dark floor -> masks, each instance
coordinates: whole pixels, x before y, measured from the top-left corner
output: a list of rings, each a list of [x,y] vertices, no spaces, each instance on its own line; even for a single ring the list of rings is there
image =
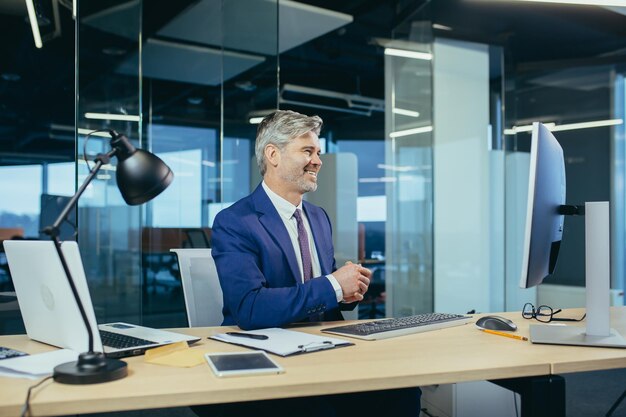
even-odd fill
[[[567,417],[580,417],[605,416],[613,404],[626,389],[626,369],[619,369],[615,370],[568,374],[564,375],[566,382],[566,409]],[[626,417],[626,400],[613,412],[613,417]]]

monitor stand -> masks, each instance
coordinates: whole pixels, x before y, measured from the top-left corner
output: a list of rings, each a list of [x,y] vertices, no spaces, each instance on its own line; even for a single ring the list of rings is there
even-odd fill
[[[586,265],[585,269],[586,279],[586,327],[556,324],[530,325],[530,338],[532,343],[622,348],[626,348],[626,341],[620,334],[610,327],[610,247],[609,202],[586,202],[585,207],[585,257]]]

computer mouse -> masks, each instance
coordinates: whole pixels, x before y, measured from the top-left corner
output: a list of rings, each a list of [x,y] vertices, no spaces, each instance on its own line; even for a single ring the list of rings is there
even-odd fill
[[[478,327],[482,329],[496,330],[507,331],[513,331],[517,330],[516,324],[512,321],[506,318],[498,316],[484,316],[477,320],[478,321],[474,324]]]

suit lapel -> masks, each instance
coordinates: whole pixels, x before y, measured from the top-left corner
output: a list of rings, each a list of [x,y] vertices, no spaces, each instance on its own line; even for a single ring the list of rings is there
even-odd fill
[[[293,277],[296,282],[300,283],[300,273],[295,253],[291,240],[283,222],[274,206],[260,184],[253,193],[253,199],[256,211],[259,215],[259,221],[283,252],[286,258]]]

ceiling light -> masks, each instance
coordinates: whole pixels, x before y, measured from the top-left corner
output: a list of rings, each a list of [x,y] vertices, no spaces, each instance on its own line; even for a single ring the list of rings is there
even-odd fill
[[[540,3],[555,3],[559,4],[582,5],[605,6],[626,6],[626,0],[516,0],[519,1],[531,2]]]
[[[87,134],[91,134],[91,136],[95,136],[109,138],[110,140],[110,135],[106,132],[98,132],[92,133],[93,131],[92,129],[80,128],[78,128],[78,134],[87,135]]]
[[[248,123],[253,124],[257,124],[261,123],[262,120],[269,115],[277,111],[279,109],[273,108],[266,108],[264,109],[260,109],[248,112],[246,116]]]
[[[389,134],[390,138],[394,138],[412,135],[414,134],[418,134],[430,132],[433,130],[433,126],[426,126],[422,127],[410,129],[392,132]]]
[[[392,112],[396,114],[412,117],[419,117],[420,113],[419,112],[405,109],[397,108],[393,108]]]
[[[392,48],[385,48],[384,53],[386,55],[402,57],[409,58],[424,60],[432,60],[432,54],[424,52],[420,52],[416,51]]]
[[[377,164],[377,168],[393,171],[400,172],[418,171],[418,166],[401,166],[397,165],[381,164]]]
[[[431,25],[433,29],[441,30],[452,31],[453,29],[451,27],[435,23]]]
[[[187,102],[190,104],[194,105],[198,105],[202,104],[204,100],[202,97],[198,96],[191,96],[187,98]]]
[[[247,92],[251,92],[256,90],[257,86],[250,81],[240,81],[235,83],[235,86],[240,89]]]
[[[620,125],[624,123],[623,119],[607,119],[609,120],[604,120],[557,125],[554,123],[546,123],[544,124],[549,130],[554,132],[559,131],[575,130],[589,128],[602,127]],[[514,126],[510,129],[504,129],[504,135],[512,135],[523,132],[532,132],[532,125],[524,125],[522,126]]]
[[[113,114],[105,113],[93,113],[87,112],[89,113],[85,113],[84,117],[88,119],[106,120],[129,121],[140,122],[140,115]]]
[[[548,128],[552,131],[561,131],[583,129],[588,128],[603,127],[608,126],[619,125],[623,124],[623,119],[611,119],[607,120],[596,121],[577,123],[558,125],[552,128]]]
[[[513,135],[517,133],[527,132],[531,132],[532,130],[532,124],[528,124],[530,125],[513,126],[513,127],[509,129],[505,129],[504,132],[505,135]],[[543,123],[545,127],[551,130],[557,125],[554,123]]]
[[[36,48],[42,48],[42,42],[40,34],[39,29],[36,12],[34,7],[33,0],[26,0],[26,4],[30,23]]]
[[[397,179],[394,177],[377,177],[373,178],[359,178],[358,182],[361,183],[379,183],[396,182]]]
[[[249,123],[252,124],[260,124],[264,118],[265,117],[250,117],[249,119]]]

